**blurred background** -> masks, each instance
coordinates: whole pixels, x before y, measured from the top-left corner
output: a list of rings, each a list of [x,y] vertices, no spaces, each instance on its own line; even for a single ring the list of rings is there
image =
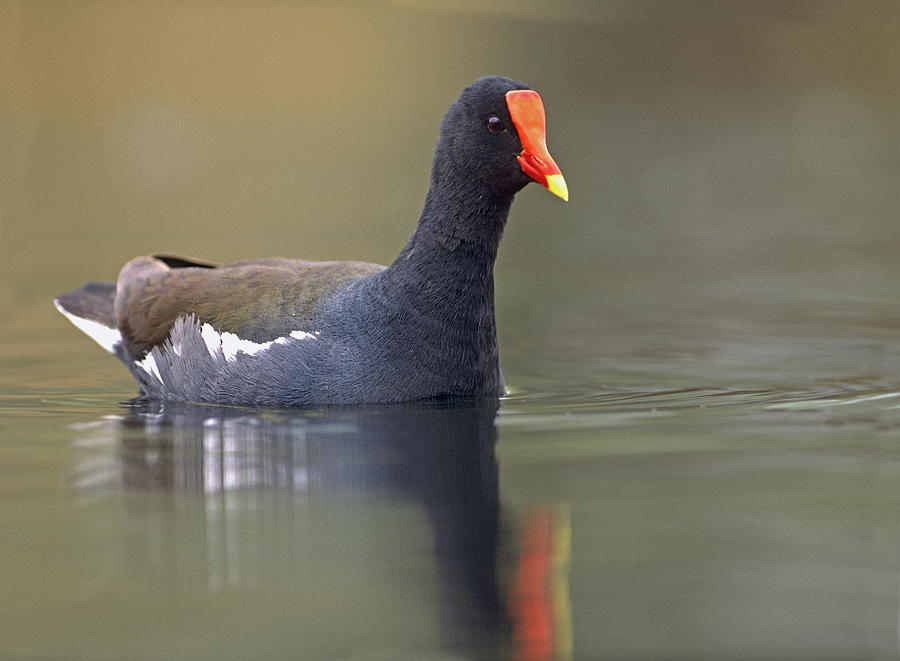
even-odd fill
[[[570,184],[571,201],[565,205],[535,185],[524,190],[514,205],[497,267],[498,313],[506,373],[551,372],[560,359],[608,372],[620,369],[618,357],[637,351],[635,330],[660,351],[698,353],[698,346],[668,346],[674,337],[779,335],[783,324],[800,322],[813,335],[821,322],[864,317],[868,325],[896,328],[900,191],[900,5],[894,2],[763,1],[449,2],[222,2],[218,3],[5,2],[0,10],[0,289],[10,341],[42,335],[77,337],[50,305],[50,298],[89,279],[110,280],[133,255],[165,250],[220,261],[270,255],[390,263],[414,228],[425,194],[437,128],[444,111],[467,83],[495,72],[525,81],[541,92],[548,114],[550,148]],[[66,347],[78,356],[96,350],[80,338]],[[737,365],[752,381],[758,356]],[[826,354],[811,360],[829,374]]]
[[[36,658],[146,658],[522,659],[517,579],[546,576],[558,646],[540,658],[896,659],[898,640],[900,273],[900,4],[894,0],[711,0],[202,2],[0,1],[0,526],[5,532],[0,656]],[[496,72],[537,88],[547,109],[549,146],[569,185],[570,203],[530,185],[516,197],[495,270],[502,365],[512,394],[497,408],[374,408],[290,413],[122,405],[138,391],[127,372],[53,310],[52,298],[89,280],[111,280],[133,255],[169,251],[222,262],[264,256],[391,262],[413,230],[426,192],[434,143],[443,113],[467,83]],[[545,562],[533,576],[519,568],[530,553]],[[528,542],[543,529],[560,548]]]

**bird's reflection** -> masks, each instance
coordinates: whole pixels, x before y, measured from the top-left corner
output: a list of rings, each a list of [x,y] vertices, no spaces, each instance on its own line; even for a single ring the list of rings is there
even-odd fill
[[[520,555],[517,546],[502,543],[497,461],[495,456],[497,399],[310,410],[297,412],[269,411],[155,402],[132,402],[120,420],[104,428],[114,431],[117,461],[88,461],[74,467],[75,481],[87,494],[105,482],[129,492],[161,492],[202,501],[202,541],[207,590],[215,592],[235,587],[247,587],[264,579],[272,553],[259,538],[272,535],[271,529],[257,527],[273,511],[297,511],[297,503],[326,498],[400,501],[420,505],[427,515],[437,577],[436,596],[444,645],[471,658],[563,659],[548,638],[534,635],[543,627],[560,629],[559,613],[540,618],[540,595],[526,588],[528,581],[542,581],[543,570],[526,567],[522,562],[540,563],[540,549],[527,539]],[[525,523],[525,534],[534,538],[534,524]],[[160,542],[178,545],[177,539]],[[546,555],[545,569],[553,558]]]

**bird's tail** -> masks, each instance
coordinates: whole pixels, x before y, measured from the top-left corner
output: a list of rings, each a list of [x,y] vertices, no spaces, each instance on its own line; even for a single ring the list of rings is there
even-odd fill
[[[54,301],[57,309],[77,327],[93,339],[108,352],[118,356],[121,352],[122,338],[117,326],[114,310],[116,287],[114,283],[100,282],[88,282],[80,288],[61,295]]]

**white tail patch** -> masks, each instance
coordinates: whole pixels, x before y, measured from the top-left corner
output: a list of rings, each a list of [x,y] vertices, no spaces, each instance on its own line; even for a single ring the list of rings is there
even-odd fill
[[[116,346],[121,344],[122,338],[120,331],[115,328],[111,328],[99,322],[77,316],[69,312],[56,299],[54,303],[57,309],[72,323],[80,330],[90,337],[102,347],[110,353],[115,354]]]
[[[275,344],[286,344],[290,338],[301,340],[306,339],[316,339],[318,334],[299,330],[291,332],[288,336],[280,337],[264,343],[258,343],[244,339],[233,333],[227,332],[218,333],[210,324],[204,323],[201,329],[201,335],[211,356],[215,357],[220,349],[226,360],[233,363],[237,358],[237,354],[241,353],[252,356],[270,348]]]

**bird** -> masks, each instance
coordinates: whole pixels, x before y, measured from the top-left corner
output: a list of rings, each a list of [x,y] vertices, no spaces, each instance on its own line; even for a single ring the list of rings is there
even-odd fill
[[[387,266],[358,261],[309,261],[282,258],[250,259],[223,265],[199,259],[163,254],[136,257],[124,265],[115,282],[90,282],[55,299],[56,308],[80,329],[124,363],[139,384],[141,398],[254,407],[298,407],[323,405],[380,404],[443,398],[500,398],[507,392],[499,361],[494,302],[494,262],[515,194],[534,181],[567,202],[568,186],[546,145],[546,117],[541,95],[526,84],[501,76],[486,76],[467,86],[450,106],[441,122],[424,205],[415,230],[395,260]]]

